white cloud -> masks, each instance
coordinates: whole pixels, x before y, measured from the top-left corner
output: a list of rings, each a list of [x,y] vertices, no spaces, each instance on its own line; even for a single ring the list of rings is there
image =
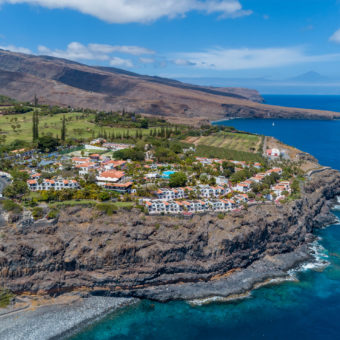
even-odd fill
[[[114,67],[118,67],[131,68],[134,66],[130,59],[124,59],[117,57],[113,57],[110,61],[110,65]]]
[[[172,62],[175,64],[179,66],[193,66],[196,64],[188,60],[182,59],[176,59]]]
[[[148,58],[140,57],[139,60],[141,63],[146,64],[151,64],[155,63],[155,59],[151,58]]]
[[[61,49],[51,50],[44,46],[38,46],[38,50],[40,54],[48,55],[56,57],[61,58],[76,60],[107,60],[109,59],[108,55],[101,52],[102,51],[95,52],[86,46],[78,42],[73,42],[68,45],[66,50],[59,50]]]
[[[49,8],[56,8],[61,9],[65,8],[72,9],[94,16],[102,20],[113,23],[124,23],[139,22],[143,23],[153,21],[163,17],[167,17],[172,18],[185,15],[189,12],[194,11],[200,11],[209,14],[216,13],[223,17],[234,17],[248,15],[252,12],[243,10],[239,0],[98,0],[6,0],[0,0],[0,4],[5,3],[13,4],[26,3],[43,6]]]
[[[235,49],[218,49],[208,50],[204,52],[197,52],[181,53],[176,55],[179,60],[183,60],[195,65],[196,67],[204,69],[227,70],[239,70],[246,69],[267,68],[284,66],[293,64],[313,62],[322,62],[340,59],[340,54],[311,55],[307,55],[303,49],[298,47],[290,47],[286,48],[274,48],[252,49],[247,48]]]
[[[110,54],[117,52],[118,53],[128,54],[135,55],[154,54],[155,52],[146,48],[142,47],[134,46],[118,46],[102,44],[94,44],[84,45],[78,42],[73,42],[67,45],[66,50],[59,50],[61,49],[52,50],[44,46],[38,46],[38,50],[40,54],[48,55],[56,57],[61,58],[76,60],[110,60],[111,58]]]
[[[105,53],[111,53],[116,52],[134,55],[143,55],[154,54],[155,52],[149,49],[143,47],[135,46],[116,46],[101,44],[89,44],[88,46],[91,51],[95,51]]]
[[[329,39],[331,41],[336,43],[340,43],[340,29],[336,31]]]
[[[30,54],[32,53],[30,49],[22,47],[18,47],[13,45],[9,45],[5,46],[0,46],[0,49],[12,51],[12,52],[16,52]]]

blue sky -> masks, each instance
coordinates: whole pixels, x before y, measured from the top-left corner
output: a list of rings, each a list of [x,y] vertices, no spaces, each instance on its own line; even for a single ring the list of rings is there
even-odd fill
[[[312,70],[331,76],[335,75],[340,76],[340,1],[336,0],[161,0],[0,0],[0,48],[62,57],[93,65],[101,65],[118,67],[145,74],[166,76],[178,78],[189,77],[263,77],[282,78],[294,76]]]

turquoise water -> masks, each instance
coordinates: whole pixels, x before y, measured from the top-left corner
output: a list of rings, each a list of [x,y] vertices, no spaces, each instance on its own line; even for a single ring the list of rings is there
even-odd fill
[[[163,172],[161,177],[165,179],[169,179],[171,175],[175,173],[175,171],[167,171]]]
[[[229,303],[217,303],[201,306],[191,306],[185,302],[175,302],[164,304],[144,301],[112,314],[73,337],[72,340],[141,339],[238,339],[313,339],[340,339],[340,224],[317,232],[321,239],[319,243],[324,248],[320,251],[329,263],[328,267],[309,269],[305,268],[301,271],[292,274],[299,278],[298,282],[287,282],[264,287],[254,291],[249,298]],[[340,169],[339,149],[340,143],[340,122],[286,121],[275,121],[274,129],[271,121],[237,120],[228,123],[240,129],[272,135],[311,153],[324,164]],[[297,100],[296,96],[290,101],[288,95],[285,102],[278,105],[286,105]],[[335,213],[340,219],[340,212]],[[340,112],[340,96],[338,105]],[[307,99],[299,98],[302,102]]]

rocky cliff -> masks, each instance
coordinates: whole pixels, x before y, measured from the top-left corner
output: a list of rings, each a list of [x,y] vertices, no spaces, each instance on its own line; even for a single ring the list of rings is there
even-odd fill
[[[173,298],[193,298],[214,295],[228,295],[228,280],[233,280],[233,284],[240,287],[242,282],[250,287],[253,283],[243,276],[250,271],[257,277],[256,281],[260,281],[270,276],[270,271],[286,269],[307,258],[304,246],[313,239],[313,230],[335,221],[330,211],[330,201],[340,194],[340,173],[333,170],[325,170],[312,176],[305,184],[302,199],[279,206],[272,204],[266,204],[259,207],[251,207],[246,211],[231,214],[222,219],[212,215],[196,216],[191,219],[183,219],[172,217],[151,217],[137,211],[119,213],[109,217],[89,208],[73,207],[61,212],[58,221],[50,222],[42,220],[24,228],[20,223],[4,224],[0,227],[0,273],[1,283],[16,293],[24,292],[57,294],[73,290],[88,290],[103,294],[146,297],[161,300],[167,300]],[[266,275],[260,273],[264,268],[270,269]],[[303,256],[294,256],[303,250]]]

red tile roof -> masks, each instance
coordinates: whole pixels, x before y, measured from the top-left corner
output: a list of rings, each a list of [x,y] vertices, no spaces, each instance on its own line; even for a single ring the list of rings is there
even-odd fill
[[[121,171],[109,170],[111,171],[105,171],[100,174],[99,177],[108,178],[116,178],[120,179],[120,178],[124,177],[125,173]]]

